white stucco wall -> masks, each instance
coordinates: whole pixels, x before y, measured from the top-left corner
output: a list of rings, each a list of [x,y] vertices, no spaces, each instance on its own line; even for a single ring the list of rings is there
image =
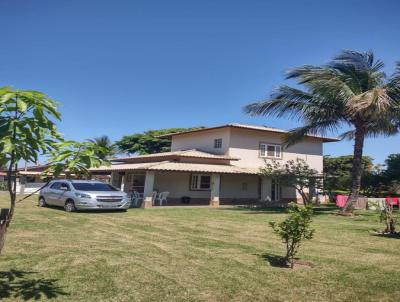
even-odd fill
[[[256,175],[243,175],[227,174],[223,174],[221,177],[220,198],[243,199],[259,199],[259,177]]]
[[[230,128],[220,128],[222,129],[217,129],[201,132],[178,135],[172,137],[171,148],[172,151],[193,149],[197,149],[208,152],[216,154],[226,154],[228,151],[230,143]],[[222,148],[214,149],[214,139],[218,139],[222,137]]]
[[[255,168],[265,166],[265,160],[269,161],[271,160],[260,157],[259,152],[259,147],[260,143],[282,144],[282,134],[248,130],[233,128],[231,132],[229,152],[229,156],[241,158],[239,161],[232,161],[231,164],[243,167],[250,167]],[[312,138],[308,138],[303,141],[288,148],[283,150],[282,156],[282,160],[293,160],[297,158],[302,158],[313,168],[321,172],[323,168],[323,153],[322,140]]]
[[[154,186],[154,190],[161,192],[165,191],[170,192],[169,198],[180,198],[183,196],[188,196],[192,198],[206,198],[206,199],[210,198],[210,191],[193,191],[189,190],[190,180],[190,173],[178,172],[156,172]]]
[[[264,199],[271,195],[271,183],[270,179],[260,184],[259,175],[248,175],[222,174],[220,181],[220,198],[223,199],[246,200],[244,199],[255,200],[260,197],[260,188],[265,194]],[[210,191],[198,191],[190,190],[189,188],[191,173],[173,172],[156,172],[155,176],[154,189],[159,192],[167,191],[170,192],[169,198],[178,200],[183,196],[188,196],[194,199],[210,199]],[[283,186],[281,199],[293,199],[295,202],[296,196],[295,190]],[[260,185],[265,187],[263,189]]]

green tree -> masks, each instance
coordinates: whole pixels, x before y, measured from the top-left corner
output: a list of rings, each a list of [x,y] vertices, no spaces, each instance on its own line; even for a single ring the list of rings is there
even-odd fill
[[[105,135],[102,136],[93,138],[94,139],[90,139],[87,141],[91,142],[99,147],[100,147],[97,154],[96,154],[99,158],[104,160],[114,155],[116,150],[115,145],[113,145],[109,137]]]
[[[261,171],[261,175],[269,177],[281,185],[293,188],[299,193],[302,198],[304,205],[311,204],[313,198],[315,189],[319,189],[322,188],[322,176],[314,169],[313,169],[302,159],[297,158],[296,160],[290,160],[282,164],[274,159],[271,163],[266,163],[266,165]]]
[[[353,164],[353,156],[349,155],[334,157],[328,155],[323,157],[324,183],[324,189],[330,196],[334,196],[334,192],[341,191],[349,191],[351,184],[351,176]],[[363,177],[369,177],[372,173],[374,167],[372,158],[368,156],[362,156],[362,173]]]
[[[159,136],[167,134],[199,129],[204,127],[196,127],[192,128],[171,128],[156,130],[150,130],[143,133],[139,133],[130,135],[123,136],[119,141],[115,142],[115,144],[119,151],[130,154],[134,154],[137,153],[141,155],[145,154],[149,154],[162,152],[166,152],[170,151],[171,147],[171,143],[170,139],[163,138],[157,137]]]
[[[305,206],[300,206],[294,203],[290,203],[288,211],[290,215],[283,221],[279,223],[274,222],[270,222],[270,225],[274,231],[276,233],[280,236],[285,244],[286,248],[286,252],[285,259],[293,270],[294,264],[294,258],[298,251],[301,243],[304,239],[309,240],[313,238],[314,231],[311,227],[312,217],[313,213],[313,209],[311,205]]]
[[[341,138],[354,139],[354,147],[351,192],[348,200],[341,212],[352,212],[354,203],[358,197],[361,184],[363,145],[365,138],[382,135],[387,136],[397,133],[400,127],[400,61],[396,65],[396,71],[389,79],[382,70],[384,66],[382,61],[376,60],[372,52],[359,52],[346,50],[337,55],[331,62],[323,66],[314,66],[308,65],[290,70],[285,78],[296,80],[299,85],[306,89],[295,88],[285,85],[280,87],[269,99],[246,106],[245,110],[248,114],[281,117],[287,117],[302,121],[304,125],[291,131],[287,137],[287,143],[292,144],[304,138],[307,134],[324,135],[329,131],[338,131],[342,125],[351,126],[350,130],[342,134]]]
[[[9,212],[6,218],[6,223],[1,226],[0,233],[0,253],[4,244],[4,240],[7,229],[11,222],[15,211],[16,195],[16,181],[17,165],[20,160],[31,162],[36,162],[39,155],[47,153],[53,149],[54,143],[60,139],[60,135],[56,132],[55,120],[60,120],[60,114],[57,110],[57,103],[41,92],[28,90],[14,90],[9,87],[1,87],[0,92],[0,147],[1,151],[0,160],[0,165],[7,165],[7,188],[10,198],[10,207]]]
[[[385,178],[390,182],[396,181],[400,181],[400,154],[390,154],[386,160],[385,159],[386,169],[384,172]]]
[[[45,170],[44,174],[49,174],[55,177],[59,176],[63,171],[68,178],[73,175],[77,177],[89,176],[90,174],[89,168],[98,167],[103,164],[108,165],[109,161],[103,157],[104,153],[107,151],[105,147],[100,146],[94,142],[86,142],[64,141],[60,142],[54,144],[55,149],[51,151],[50,156],[48,159],[48,163],[49,167]]]

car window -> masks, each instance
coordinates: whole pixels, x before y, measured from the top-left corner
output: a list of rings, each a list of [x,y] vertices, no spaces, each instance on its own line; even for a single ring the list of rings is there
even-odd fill
[[[76,190],[83,191],[118,191],[117,189],[110,185],[105,183],[101,183],[89,182],[87,183],[81,182],[77,183],[72,183],[72,185]]]
[[[60,189],[61,183],[59,182],[55,182],[49,187],[52,189]]]
[[[62,183],[61,182],[60,187],[59,189],[66,190],[70,190],[70,188],[68,184],[66,183]]]

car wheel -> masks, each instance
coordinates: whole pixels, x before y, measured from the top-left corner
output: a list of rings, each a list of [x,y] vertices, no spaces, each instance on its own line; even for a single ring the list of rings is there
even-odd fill
[[[41,207],[46,207],[47,205],[44,198],[42,197],[40,197],[38,202],[38,206]]]
[[[75,212],[76,210],[76,208],[73,201],[70,200],[66,202],[64,208],[66,212]]]

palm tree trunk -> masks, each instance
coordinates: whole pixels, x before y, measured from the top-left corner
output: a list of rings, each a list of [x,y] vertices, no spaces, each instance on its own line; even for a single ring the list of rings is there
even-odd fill
[[[341,211],[341,213],[353,213],[353,204],[358,200],[361,185],[362,165],[362,160],[363,150],[365,135],[365,128],[362,126],[356,126],[355,138],[354,151],[352,171],[352,183],[351,192],[349,197],[345,205]]]

